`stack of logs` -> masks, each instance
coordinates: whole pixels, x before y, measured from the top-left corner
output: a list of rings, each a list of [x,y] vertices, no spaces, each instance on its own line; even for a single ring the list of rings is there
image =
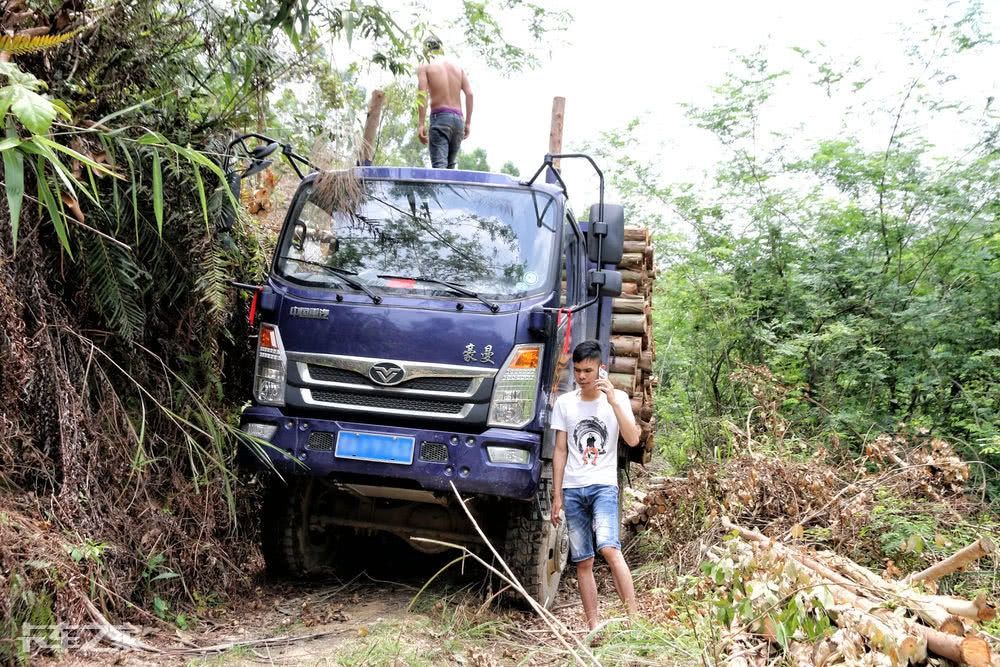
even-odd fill
[[[651,376],[655,351],[652,329],[652,290],[655,274],[651,236],[649,229],[642,227],[626,227],[625,232],[624,254],[618,266],[623,278],[623,291],[621,296],[613,300],[611,341],[614,353],[610,361],[609,378],[615,386],[629,394],[633,412],[642,430],[641,441],[644,447],[643,463],[650,461],[654,441],[655,421],[652,404],[652,392],[655,382]]]
[[[995,545],[985,536],[937,564],[901,580],[887,579],[843,556],[779,542],[722,518],[722,527],[756,547],[758,552],[768,552],[785,562],[783,568],[773,564],[764,567],[766,559],[760,560],[756,569],[776,591],[780,590],[777,578],[788,574],[790,564],[795,572],[796,592],[824,587],[831,593],[833,605],[825,610],[841,631],[811,647],[803,646],[793,652],[795,665],[864,664],[923,664],[932,655],[946,658],[956,664],[974,667],[989,667],[994,664],[990,644],[976,629],[977,625],[995,618],[997,609],[981,595],[974,600],[925,592],[923,586],[995,552]],[[864,638],[870,650],[883,654],[888,660],[855,661],[850,658],[864,653],[864,648],[857,646],[857,638]],[[764,622],[760,632],[773,641],[773,625]],[[753,665],[752,661],[730,659],[728,665]],[[718,557],[710,549],[707,558],[715,561]]]
[[[625,505],[628,509],[624,512],[623,525],[629,530],[637,532],[644,529],[649,520],[658,514],[664,514],[674,503],[668,497],[669,490],[677,487],[685,481],[683,478],[661,477],[652,477],[644,494],[630,487],[625,490],[626,498],[632,502]]]

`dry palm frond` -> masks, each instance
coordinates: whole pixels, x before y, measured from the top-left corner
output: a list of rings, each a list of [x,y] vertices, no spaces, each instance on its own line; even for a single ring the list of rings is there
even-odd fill
[[[364,192],[364,186],[356,171],[352,169],[321,172],[316,179],[316,186],[310,199],[324,210],[330,212],[352,212],[357,211]]]
[[[80,32],[81,28],[57,35],[0,35],[0,51],[7,52],[17,56],[53,48],[66,42],[73,38]]]

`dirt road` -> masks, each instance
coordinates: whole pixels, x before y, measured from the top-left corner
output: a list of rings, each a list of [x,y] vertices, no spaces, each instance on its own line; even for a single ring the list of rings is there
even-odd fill
[[[87,654],[74,652],[45,662],[51,665],[125,665],[131,667],[151,665],[287,665],[291,666],[334,665],[542,665],[565,664],[567,655],[537,615],[490,600],[498,585],[481,567],[471,564],[446,566],[456,554],[420,555],[402,543],[384,542],[380,552],[346,576],[318,582],[269,582],[263,579],[252,596],[210,608],[186,630],[165,626],[138,633],[139,639],[163,652],[159,653],[110,650]],[[572,571],[567,573],[554,611],[577,638],[585,638]],[[598,570],[598,582],[605,617],[620,617],[622,612],[606,569]]]

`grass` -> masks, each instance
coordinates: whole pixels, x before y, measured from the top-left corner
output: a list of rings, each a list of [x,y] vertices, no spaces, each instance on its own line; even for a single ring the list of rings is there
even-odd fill
[[[600,643],[592,649],[596,657],[605,665],[689,665],[700,662],[703,641],[699,637],[699,632],[692,627],[687,627],[683,624],[663,625],[639,619],[627,628],[620,624],[609,625],[604,632]]]
[[[246,646],[237,646],[220,654],[196,658],[191,660],[186,663],[186,667],[221,667],[235,661],[250,660],[255,658],[251,649]]]
[[[860,535],[869,544],[875,543],[878,547],[869,565],[878,568],[883,558],[891,558],[905,572],[916,571],[941,560],[984,535],[990,536],[996,542],[1000,537],[1000,517],[988,514],[972,517],[959,521],[947,512],[944,505],[902,498],[890,491],[878,491],[867,525],[862,530]],[[994,598],[1000,591],[994,563],[984,558],[969,572],[952,574],[941,581],[941,591],[971,598],[982,591]]]
[[[432,667],[446,661],[447,652],[442,648],[428,648],[420,640],[427,632],[429,621],[418,622],[381,622],[369,628],[363,628],[358,639],[351,641],[348,646],[337,652],[334,662],[345,667],[369,665],[397,665],[411,667]]]

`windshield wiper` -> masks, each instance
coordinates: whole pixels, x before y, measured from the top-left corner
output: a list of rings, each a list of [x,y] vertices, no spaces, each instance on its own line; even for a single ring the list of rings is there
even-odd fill
[[[327,271],[349,286],[363,292],[376,304],[380,304],[383,299],[363,283],[356,279],[351,277],[350,272],[318,262],[287,256],[278,256],[282,259],[321,268]]]
[[[389,279],[411,280],[430,283],[440,285],[458,294],[475,298],[490,308],[491,312],[497,312],[500,306],[487,300],[474,291],[468,289],[458,284],[443,280],[427,277],[399,276],[395,275],[379,274],[378,278]]]

